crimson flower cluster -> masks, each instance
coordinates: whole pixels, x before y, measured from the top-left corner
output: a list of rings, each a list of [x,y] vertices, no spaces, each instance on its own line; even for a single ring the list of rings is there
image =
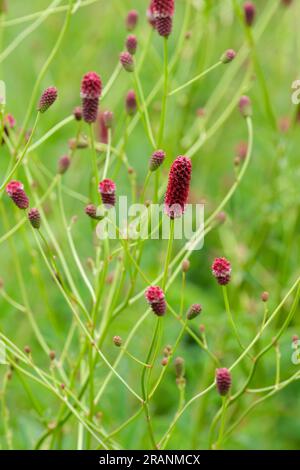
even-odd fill
[[[191,160],[185,156],[178,156],[173,163],[170,170],[167,189],[165,199],[165,211],[168,216],[172,219],[179,217],[183,214],[188,197],[189,193],[190,184],[192,168]]]
[[[153,312],[158,316],[162,316],[165,314],[166,310],[166,306],[165,295],[162,289],[158,286],[150,286],[146,289],[145,293],[145,297]]]
[[[153,0],[149,8],[151,15],[153,11],[153,19],[155,22],[155,27],[159,34],[164,37],[168,37],[172,31],[174,11],[175,7],[174,0]]]
[[[99,101],[102,91],[102,82],[100,76],[95,72],[89,72],[84,75],[81,84],[81,88],[82,110],[82,116],[85,122],[90,123],[95,122],[97,118]]]
[[[232,267],[231,269],[231,264],[226,258],[222,257],[220,258],[216,258],[213,263],[212,268],[212,273],[217,280],[217,282],[221,285],[226,285],[230,282]]]

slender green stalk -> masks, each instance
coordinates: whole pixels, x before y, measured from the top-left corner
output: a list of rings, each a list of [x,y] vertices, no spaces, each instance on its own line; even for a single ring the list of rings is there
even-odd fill
[[[175,89],[169,93],[169,96],[172,96],[180,91],[181,91],[187,87],[188,87],[205,76],[210,72],[217,68],[219,66],[223,64],[222,61],[219,61],[213,65],[206,70],[196,76],[192,79]]]

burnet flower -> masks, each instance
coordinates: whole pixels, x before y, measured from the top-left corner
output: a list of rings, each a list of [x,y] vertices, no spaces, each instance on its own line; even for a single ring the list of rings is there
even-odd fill
[[[231,264],[226,258],[222,257],[220,258],[216,258],[213,263],[212,268],[212,273],[217,280],[217,282],[221,285],[226,285],[230,282],[232,267],[231,269]]]
[[[98,187],[101,198],[104,205],[111,206],[115,206],[116,198],[116,186],[115,182],[110,179],[104,179],[99,183],[99,187]]]
[[[155,22],[155,27],[159,34],[164,37],[168,37],[172,32],[173,20],[175,5],[174,0],[153,0],[153,10]]]
[[[231,376],[230,371],[226,368],[218,368],[220,369],[216,369],[216,385],[218,393],[222,396],[226,396],[230,390],[231,386]]]
[[[178,156],[173,163],[170,170],[167,189],[165,199],[165,211],[168,216],[172,219],[182,216],[186,205],[189,193],[190,184],[192,168],[191,160],[185,156]]]
[[[102,91],[102,82],[100,76],[95,72],[89,72],[84,75],[81,84],[81,93],[80,93],[82,101],[82,114],[84,121],[88,123],[92,123],[97,120],[99,101]]]
[[[47,87],[49,88],[45,89],[41,96],[39,101],[37,110],[41,113],[43,113],[48,110],[49,107],[56,101],[58,94],[57,89],[54,87]]]
[[[29,206],[29,199],[24,190],[24,185],[20,182],[15,180],[11,180],[6,187],[6,191],[8,195],[13,201],[18,208],[23,209],[23,210],[28,208]]]
[[[162,289],[158,286],[150,286],[146,289],[145,293],[145,297],[153,312],[158,316],[162,316],[165,314],[166,310],[166,306],[165,295]]]

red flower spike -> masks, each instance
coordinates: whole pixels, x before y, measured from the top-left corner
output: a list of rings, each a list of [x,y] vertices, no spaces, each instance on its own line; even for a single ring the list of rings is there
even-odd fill
[[[41,218],[39,210],[36,208],[31,208],[28,213],[28,218],[33,228],[38,229],[40,228],[41,222]]]
[[[83,98],[82,101],[82,113],[84,121],[89,124],[96,122],[98,113],[99,99],[97,98],[91,99],[87,98]]]
[[[135,35],[129,35],[126,40],[126,48],[128,52],[132,55],[133,55],[136,53],[137,45],[137,39]]]
[[[54,87],[49,87],[42,93],[38,106],[38,110],[41,114],[48,110],[49,107],[56,101],[58,94],[57,89]]]
[[[145,293],[145,297],[147,301],[154,313],[158,316],[162,316],[165,314],[166,310],[166,305],[165,296],[163,290],[158,286],[150,286],[146,289]]]
[[[89,72],[84,75],[84,76],[81,82],[81,98],[85,98],[92,99],[98,98],[98,100],[101,96],[102,90],[102,82],[100,76],[95,72]]]
[[[160,18],[156,18],[156,24],[155,22],[156,28],[157,32],[158,30],[159,35],[163,37],[167,37],[171,34],[173,26],[173,21],[172,17],[164,17]]]
[[[101,196],[103,204],[109,206],[115,206],[116,198],[115,194],[116,190],[116,185],[113,180],[107,179],[105,179],[99,183],[99,192]]]
[[[128,114],[129,115],[131,116],[135,114],[137,110],[137,102],[136,95],[134,90],[130,90],[127,94],[126,99],[125,106],[126,104],[126,110]]]
[[[162,150],[157,150],[152,154],[149,165],[149,170],[153,172],[154,171],[158,169],[162,164],[165,159],[166,155],[166,153]]]
[[[78,106],[74,109],[73,114],[76,121],[81,121],[82,119],[82,108],[79,106]]]
[[[136,26],[138,21],[138,17],[139,17],[138,13],[136,10],[132,10],[130,11],[129,11],[127,16],[126,19],[126,26],[127,30],[132,31]]]
[[[228,393],[231,387],[231,375],[228,369],[226,368],[218,368],[220,369],[216,369],[216,385],[218,393],[222,396],[226,396]]]
[[[170,170],[167,189],[165,199],[165,211],[168,216],[172,219],[179,217],[183,214],[188,197],[189,192],[192,168],[191,160],[187,157],[183,156],[178,156],[175,160],[172,165]]]
[[[6,187],[6,191],[8,195],[13,201],[18,208],[23,209],[27,209],[29,206],[29,200],[24,190],[24,187],[22,183],[18,181],[14,180],[12,180]]]
[[[216,258],[212,266],[212,272],[213,276],[217,279],[217,282],[221,285],[226,285],[230,282],[231,276],[231,270],[232,272],[231,264],[226,258],[222,257],[220,258]]]

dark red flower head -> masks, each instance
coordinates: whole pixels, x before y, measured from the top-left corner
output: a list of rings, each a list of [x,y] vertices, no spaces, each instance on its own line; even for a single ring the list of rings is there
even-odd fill
[[[28,218],[33,228],[38,229],[40,228],[41,222],[41,218],[39,210],[36,208],[31,208],[28,213]]]
[[[38,106],[38,110],[40,113],[44,113],[56,100],[58,95],[57,89],[54,87],[49,87],[42,93]]]
[[[216,385],[218,393],[222,396],[223,396],[227,395],[231,387],[231,375],[228,369],[226,368],[218,368],[220,369],[216,369]]]
[[[188,197],[191,177],[192,167],[191,161],[188,157],[184,156],[178,156],[173,163],[170,170],[167,189],[165,199],[165,209],[166,213],[170,218],[174,218],[179,217],[183,214],[184,210]]]
[[[163,316],[165,314],[166,310],[166,306],[165,295],[162,289],[158,286],[150,286],[146,289],[145,293],[145,297],[147,301],[151,307],[154,313],[159,316]]]
[[[125,106],[126,104],[126,110],[129,115],[133,115],[136,113],[137,109],[137,102],[136,95],[134,90],[129,90],[127,94],[126,99]]]
[[[102,82],[100,76],[95,72],[89,72],[84,75],[82,80],[81,83],[81,98],[85,98],[92,99],[98,98],[98,100],[101,96],[102,90]]]
[[[103,204],[110,206],[115,206],[116,198],[115,194],[116,190],[116,185],[113,180],[107,179],[105,179],[99,183],[99,192],[101,196]]]
[[[154,171],[158,169],[162,164],[166,156],[166,153],[162,150],[156,150],[152,155],[150,160],[149,167],[150,171]]]
[[[155,23],[156,30],[158,31],[159,35],[163,37],[167,37],[171,34],[173,26],[173,21],[172,17],[167,16],[169,17],[156,18]]]
[[[139,17],[138,13],[136,10],[132,10],[128,12],[126,19],[126,26],[127,30],[132,31],[136,26],[138,21],[138,17]]]
[[[29,205],[29,200],[24,190],[24,186],[21,182],[14,180],[12,180],[6,187],[6,191],[9,197],[11,198],[18,208],[23,209],[27,209]]]
[[[58,163],[58,173],[60,174],[64,174],[68,169],[71,163],[71,160],[69,156],[67,155],[63,155],[63,156],[59,158]]]
[[[134,70],[134,63],[132,55],[129,52],[125,51],[120,54],[120,62],[124,69],[128,72],[133,72]]]
[[[220,285],[226,285],[229,283],[231,276],[231,270],[232,272],[231,264],[226,258],[222,257],[220,258],[216,258],[212,266],[212,273],[217,280]]]
[[[256,12],[256,8],[254,4],[253,3],[249,1],[244,4],[244,11],[245,21],[248,26],[250,26],[253,24],[255,17]]]
[[[193,304],[189,309],[187,313],[187,319],[190,320],[194,319],[195,318],[200,314],[202,310],[202,306],[199,304]]]
[[[137,39],[135,35],[129,35],[126,40],[126,48],[128,52],[132,55],[133,55],[136,53],[137,45]]]

